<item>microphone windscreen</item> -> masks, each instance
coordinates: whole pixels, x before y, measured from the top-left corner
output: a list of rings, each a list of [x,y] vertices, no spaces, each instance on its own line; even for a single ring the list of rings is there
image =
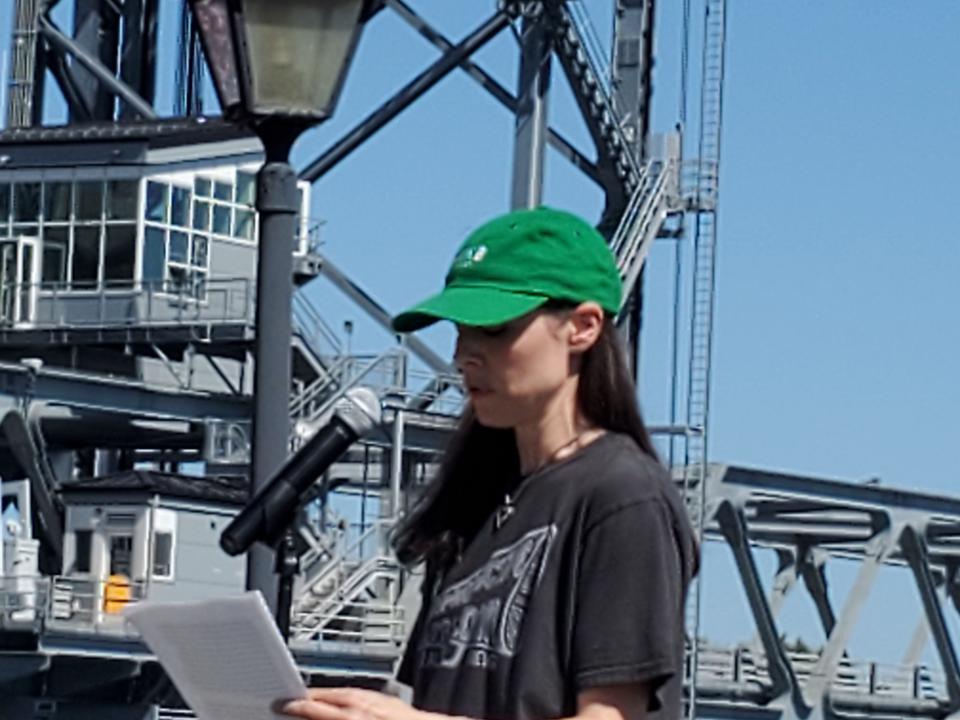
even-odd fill
[[[382,422],[382,407],[379,397],[375,391],[367,387],[359,386],[347,390],[344,396],[334,405],[334,414],[359,436],[365,435]]]

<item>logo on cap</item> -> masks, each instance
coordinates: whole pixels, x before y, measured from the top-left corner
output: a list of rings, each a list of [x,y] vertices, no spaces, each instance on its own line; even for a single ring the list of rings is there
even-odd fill
[[[474,264],[482,261],[486,256],[488,252],[488,248],[484,245],[480,245],[475,247],[466,247],[459,253],[454,262],[454,266],[461,269],[466,268]]]

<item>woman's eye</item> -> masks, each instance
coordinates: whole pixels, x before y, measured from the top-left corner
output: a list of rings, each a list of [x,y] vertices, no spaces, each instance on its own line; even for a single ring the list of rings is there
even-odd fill
[[[509,324],[499,325],[500,326],[484,327],[480,328],[481,332],[488,337],[495,337],[503,335],[508,331]]]

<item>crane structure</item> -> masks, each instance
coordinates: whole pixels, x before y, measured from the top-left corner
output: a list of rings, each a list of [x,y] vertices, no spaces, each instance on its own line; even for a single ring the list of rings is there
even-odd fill
[[[737,571],[727,587],[692,586],[687,607],[686,717],[948,717],[960,709],[960,671],[946,616],[948,602],[960,611],[960,500],[711,463],[708,443],[727,13],[726,0],[682,0],[682,38],[667,51],[680,55],[680,105],[676,125],[658,133],[652,118],[657,0],[499,0],[459,39],[449,38],[410,0],[372,2],[369,24],[389,14],[439,51],[436,59],[299,168],[300,212],[294,237],[293,374],[288,418],[293,451],[353,386],[371,386],[384,397],[385,421],[380,432],[356,444],[318,483],[299,515],[296,529],[300,568],[292,605],[290,648],[306,676],[377,686],[390,677],[417,605],[417,576],[399,568],[386,543],[391,526],[432,473],[464,402],[457,376],[447,361],[422,340],[409,337],[374,354],[357,354],[305,289],[313,282],[329,282],[373,324],[389,329],[390,310],[324,252],[311,210],[310,188],[452,73],[464,73],[513,118],[509,206],[533,207],[543,203],[548,148],[602,192],[603,204],[596,223],[616,256],[626,292],[618,320],[639,376],[641,346],[662,341],[642,335],[644,288],[655,242],[675,244],[670,413],[652,426],[702,541],[729,546]],[[14,0],[0,174],[0,469],[4,522],[0,574],[0,692],[14,716],[28,718],[191,718],[163,671],[116,612],[130,601],[209,597],[243,590],[243,563],[222,556],[215,537],[248,496],[257,234],[252,179],[263,158],[257,138],[210,108],[206,66],[186,3],[137,0]],[[900,666],[891,667],[849,655],[850,634],[879,571],[908,568],[921,598],[918,628]],[[712,644],[701,633],[701,607],[741,589],[757,632],[731,647]],[[814,603],[824,634],[824,647],[806,654],[786,645],[777,617],[786,596],[802,584]],[[550,121],[551,91],[567,83],[590,147],[581,148]],[[517,85],[507,88],[478,58],[495,38],[514,37]],[[825,570],[837,560],[858,565],[856,582],[837,613]],[[177,79],[171,107],[159,108],[156,78],[161,71]],[[765,584],[756,559],[761,553],[776,554],[776,576]],[[177,37],[171,67],[161,67],[158,37]],[[593,19],[599,8],[612,18],[612,38],[601,40]],[[932,637],[938,667],[921,656]],[[55,126],[49,119],[65,109],[67,124]]]

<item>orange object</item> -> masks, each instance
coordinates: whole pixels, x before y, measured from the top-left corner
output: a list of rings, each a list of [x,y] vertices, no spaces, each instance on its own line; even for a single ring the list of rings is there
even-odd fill
[[[124,574],[114,574],[109,576],[105,585],[104,594],[104,611],[111,614],[118,613],[130,602],[132,595],[132,590],[130,581]]]

